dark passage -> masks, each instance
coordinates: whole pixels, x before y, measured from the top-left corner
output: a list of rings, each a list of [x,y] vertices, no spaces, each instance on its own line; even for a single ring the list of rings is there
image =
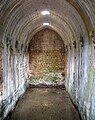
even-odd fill
[[[69,97],[65,90],[60,89],[56,88],[29,88],[23,97],[18,103],[10,119],[11,120],[80,120],[79,117],[77,110],[76,110],[71,102]]]

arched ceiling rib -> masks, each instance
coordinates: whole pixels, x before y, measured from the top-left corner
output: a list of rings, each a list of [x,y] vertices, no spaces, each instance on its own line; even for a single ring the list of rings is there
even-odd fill
[[[64,41],[64,43],[69,44],[67,43],[73,42],[74,38],[78,38],[76,40],[80,39],[80,35],[84,36],[87,35],[86,29],[86,27],[88,32],[92,30],[92,26],[94,27],[95,24],[94,23],[95,21],[93,19],[95,18],[94,11],[95,3],[94,1],[92,5],[92,2],[88,0],[85,1],[81,0],[76,1],[72,0],[34,0],[1,0],[0,3],[0,21],[1,31],[4,31],[3,38],[4,41],[8,35],[11,40],[12,40],[13,44],[15,44],[15,41],[21,42],[21,44],[26,43],[30,40],[34,33],[35,33],[41,29],[43,28],[42,22],[48,22],[51,24],[51,28],[58,32],[62,37]],[[42,16],[41,13],[42,10],[48,10],[50,11],[50,15],[48,16]],[[90,9],[91,7],[91,11]]]
[[[92,31],[95,27],[95,1],[93,0],[67,0],[78,12],[82,18],[86,27],[88,32]]]
[[[43,28],[42,22],[43,24],[44,20],[50,23],[52,27],[55,23],[56,26],[53,27],[56,29],[55,27],[58,26],[57,29],[59,26],[61,32],[63,30],[65,33],[62,34],[66,34],[64,35],[69,34],[71,33],[70,29],[68,25],[65,25],[67,24],[63,21],[61,25],[60,22],[56,20],[53,18],[49,17],[48,20],[46,19],[47,20],[43,19],[43,17],[39,19],[35,19],[35,20],[30,22],[29,20],[28,24],[26,24],[28,23],[24,24],[23,30],[22,28],[21,33],[23,33],[23,36],[22,37],[28,36],[27,35],[27,33],[31,33],[29,32],[33,31],[33,28],[34,30],[36,26],[42,26]],[[64,23],[64,24],[63,25],[63,23]],[[24,39],[22,39],[22,40],[23,40]]]

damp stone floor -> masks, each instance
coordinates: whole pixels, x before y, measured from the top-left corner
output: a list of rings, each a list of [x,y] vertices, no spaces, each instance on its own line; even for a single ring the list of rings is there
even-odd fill
[[[26,92],[17,104],[14,111],[9,119],[10,120],[80,120],[79,115],[77,111],[70,100],[70,99],[66,91],[58,88],[28,88],[28,90]]]

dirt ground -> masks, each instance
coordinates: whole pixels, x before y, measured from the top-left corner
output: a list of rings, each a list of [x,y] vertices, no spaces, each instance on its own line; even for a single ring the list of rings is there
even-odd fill
[[[18,102],[16,107],[10,119],[11,120],[80,120],[79,116],[77,111],[70,100],[70,99],[66,91],[58,88],[29,88],[24,95],[20,101]]]

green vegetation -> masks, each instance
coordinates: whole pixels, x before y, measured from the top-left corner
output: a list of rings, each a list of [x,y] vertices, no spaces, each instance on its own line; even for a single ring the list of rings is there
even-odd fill
[[[41,83],[39,82],[46,83],[58,83],[59,79],[60,80],[62,79],[57,75],[54,73],[50,73],[46,74],[42,75],[44,76],[40,75],[36,76],[31,76],[30,78],[30,82],[33,83]]]

